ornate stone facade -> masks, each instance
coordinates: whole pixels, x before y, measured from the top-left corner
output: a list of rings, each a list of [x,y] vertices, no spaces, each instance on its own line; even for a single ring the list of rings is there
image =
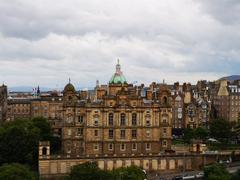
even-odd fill
[[[172,119],[171,94],[166,85],[153,84],[149,87],[142,86],[138,87],[131,84],[127,84],[126,81],[118,82],[110,81],[109,86],[95,87],[95,96],[92,101],[83,91],[79,94],[76,92],[74,86],[70,83],[64,88],[63,97],[63,114],[62,141],[64,153],[73,156],[85,156],[89,157],[94,156],[125,156],[155,154],[171,149]],[[118,63],[116,70],[120,71]]]

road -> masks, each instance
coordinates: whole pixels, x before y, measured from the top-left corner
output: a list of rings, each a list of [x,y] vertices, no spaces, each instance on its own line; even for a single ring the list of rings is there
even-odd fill
[[[151,180],[161,180],[159,179],[167,180],[171,180],[173,177],[178,176],[183,176],[187,174],[188,175],[195,175],[199,173],[203,173],[203,171],[189,171],[187,172],[182,173],[178,173],[162,174],[148,174],[148,178],[146,179]],[[227,171],[232,174],[236,172],[240,167],[239,162],[237,165],[233,164],[227,165],[230,167],[227,167]]]

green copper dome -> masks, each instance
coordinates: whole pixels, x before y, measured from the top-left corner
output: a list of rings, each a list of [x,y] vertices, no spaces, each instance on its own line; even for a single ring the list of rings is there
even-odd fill
[[[121,67],[119,63],[119,59],[118,61],[118,64],[116,66],[116,71],[112,77],[109,82],[111,84],[122,84],[127,83],[126,79],[121,71]]]
[[[122,75],[119,76],[119,75],[114,74],[111,79],[109,83],[112,84],[122,84],[126,83],[126,80],[124,76]]]

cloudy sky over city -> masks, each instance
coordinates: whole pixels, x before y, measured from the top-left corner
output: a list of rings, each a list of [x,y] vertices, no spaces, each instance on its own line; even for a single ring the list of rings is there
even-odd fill
[[[70,77],[74,85],[81,88],[94,86],[97,79],[104,85],[108,82],[115,70],[115,64],[119,58],[125,76],[129,83],[136,81],[140,83],[162,82],[164,78],[169,83],[177,81],[194,83],[198,80],[203,79],[214,80],[226,75],[240,74],[240,0],[234,0],[103,0],[4,0],[0,0],[0,81],[10,86],[38,86],[55,88],[64,86]]]

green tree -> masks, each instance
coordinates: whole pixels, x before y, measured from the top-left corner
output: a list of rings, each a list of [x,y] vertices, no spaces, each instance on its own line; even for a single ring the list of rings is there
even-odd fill
[[[136,166],[129,166],[131,167],[128,167],[124,168],[126,167],[119,168],[114,171],[113,170],[114,178],[116,180],[144,180],[146,178],[144,173],[141,168],[140,168]]]
[[[216,119],[210,122],[210,135],[220,141],[220,142],[227,143],[232,136],[232,130],[231,132],[232,127],[230,122],[226,120],[222,119]]]
[[[143,180],[145,179],[145,175],[141,168],[140,168],[136,166],[125,167],[119,168],[115,170],[111,171],[101,170],[102,169],[98,168],[97,163],[93,162],[88,162],[72,167],[71,171],[68,178],[66,179],[71,180],[96,180],[94,179],[103,180]]]
[[[4,164],[4,165],[0,167],[0,180],[35,180],[36,178],[35,174],[27,167],[23,165],[15,163],[11,164]]]
[[[4,163],[17,163],[28,164],[32,167],[36,169],[37,168],[38,154],[38,144],[40,140],[48,140],[52,141],[56,139],[51,135],[50,126],[46,119],[42,118],[35,118],[31,120],[27,119],[21,119],[11,122],[4,124],[0,130],[0,165]]]
[[[104,171],[99,168],[98,169],[97,163],[93,162],[89,162],[81,164],[74,166],[72,168],[68,178],[70,180],[97,180],[95,179],[102,180],[108,180],[113,179],[113,174],[108,171]]]
[[[199,139],[204,140],[208,137],[209,133],[207,129],[200,127],[199,127],[194,130],[194,134],[195,138]]]
[[[208,167],[205,167],[204,170],[204,178],[207,180],[230,180],[231,176],[230,175],[224,166],[219,164],[215,164]]]
[[[191,139],[193,139],[195,137],[194,132],[194,130],[190,128],[185,128],[187,129],[184,129],[183,135],[183,139],[185,143],[190,143]]]

